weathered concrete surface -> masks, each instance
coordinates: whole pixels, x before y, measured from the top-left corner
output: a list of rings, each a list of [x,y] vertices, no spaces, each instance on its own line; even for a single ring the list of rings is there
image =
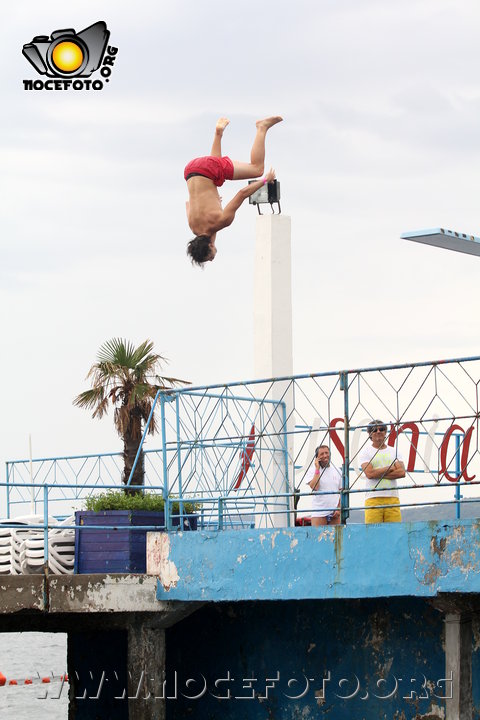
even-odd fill
[[[173,613],[178,614],[179,609],[178,603],[166,602],[159,602],[156,598],[156,584],[154,578],[143,575],[85,575],[63,576],[59,575],[49,577],[49,612],[79,612],[86,613],[109,612],[152,612],[157,614],[162,613],[166,615]]]
[[[142,622],[129,624],[128,633],[128,659],[127,668],[141,668],[140,679],[130,672],[128,683],[129,698],[129,720],[165,720],[165,702],[158,694],[156,678],[162,678],[165,670],[165,630],[154,627],[149,627],[148,623]]]
[[[158,563],[149,562],[149,572],[159,577],[157,595],[159,600],[204,601],[318,599],[407,596],[435,597],[442,593],[480,593],[480,520],[458,520],[447,523],[428,522],[373,525],[350,525],[333,528],[299,528],[208,533],[204,532],[171,534],[157,555]],[[155,560],[154,544],[165,542],[156,533],[148,533],[147,550],[151,561]]]
[[[179,579],[178,571],[174,563],[169,560],[170,548],[170,538],[168,533],[147,533],[146,567],[148,575],[157,575],[160,583],[165,589],[170,589],[170,587],[175,587]]]
[[[43,576],[20,576],[12,575],[10,576],[2,576],[0,583],[0,613],[14,613],[22,611],[35,610],[43,610],[45,604],[44,591],[44,583]]]
[[[156,578],[143,575],[51,575],[47,577],[41,576],[3,576],[0,582],[0,616],[7,620],[9,616],[16,616],[15,630],[20,627],[23,619],[27,627],[29,618],[39,615],[58,616],[60,625],[70,625],[69,616],[82,614],[82,622],[87,623],[90,616],[109,614],[111,625],[124,626],[132,614],[152,614],[158,627],[167,627],[176,622],[197,609],[200,604],[165,601],[158,601],[156,597]]]

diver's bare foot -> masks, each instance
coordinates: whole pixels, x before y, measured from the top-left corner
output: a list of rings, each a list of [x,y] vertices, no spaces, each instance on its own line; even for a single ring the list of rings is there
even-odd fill
[[[263,129],[267,130],[274,125],[282,121],[284,119],[280,116],[273,116],[257,121],[256,124],[257,129]]]
[[[226,128],[229,123],[229,119],[225,117],[222,117],[217,120],[216,127],[216,133],[219,134],[223,134],[224,129]]]

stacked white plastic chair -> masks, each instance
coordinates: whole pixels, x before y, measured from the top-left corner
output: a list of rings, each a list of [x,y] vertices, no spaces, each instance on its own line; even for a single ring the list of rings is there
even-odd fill
[[[16,529],[12,531],[12,565],[18,574],[39,574],[43,572],[44,558],[44,539],[42,530]]]
[[[65,526],[70,526],[75,524],[75,519],[72,515],[64,521],[58,524],[58,526],[49,530],[49,567],[53,574],[73,574],[74,566],[75,542],[75,530],[66,528]]]
[[[0,525],[0,575],[11,574],[11,533],[10,528],[2,528]]]
[[[44,562],[44,532],[42,528],[32,528],[28,525],[43,525],[43,516],[32,516],[19,517],[12,521],[3,520],[3,523],[16,524],[14,528],[3,528],[0,522],[0,573],[5,574],[40,574],[43,570]],[[48,533],[49,542],[48,551],[49,568],[53,574],[72,574],[74,565],[75,531],[67,529],[63,526],[74,524],[74,518],[70,517],[61,523],[51,516],[48,520],[50,527]]]
[[[12,527],[5,527],[5,525],[23,526],[27,523],[34,523],[43,522],[43,518],[39,516],[27,516],[14,519],[5,519],[0,522],[0,568],[2,574],[21,574],[20,560],[18,554],[19,546],[17,542],[13,543],[13,539],[12,534],[16,528]]]
[[[31,525],[42,525],[44,521],[43,515],[30,515],[16,518],[10,521],[17,526],[11,529],[11,558],[12,574],[28,574],[41,573],[43,565],[43,530],[30,528]],[[26,541],[38,541],[42,545],[36,549],[35,556],[36,562],[29,563],[25,553],[26,549]],[[49,518],[49,523],[56,523],[55,518]]]

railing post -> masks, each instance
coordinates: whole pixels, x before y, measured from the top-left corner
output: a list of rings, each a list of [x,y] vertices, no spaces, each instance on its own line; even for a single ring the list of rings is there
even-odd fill
[[[223,511],[224,499],[220,496],[218,499],[218,531],[223,530]]]
[[[176,393],[175,403],[176,419],[177,450],[177,461],[178,483],[180,527],[183,531],[183,519],[184,515],[183,510],[183,500],[182,477],[181,445],[180,438],[180,420],[179,416],[180,412],[179,393]]]
[[[166,511],[165,516],[166,531],[170,531],[171,527],[171,522],[169,500],[168,469],[166,442],[166,430],[165,401],[165,396],[162,392],[160,396],[161,424],[162,450],[163,480],[163,495],[165,503],[165,507]]]
[[[461,515],[461,500],[460,485],[461,471],[460,448],[460,434],[456,433],[455,436],[455,472],[457,479],[455,486],[456,512],[456,519],[460,519]]]
[[[167,496],[165,499],[164,509],[164,513],[165,529],[168,533],[170,531],[172,526],[171,519],[171,513],[170,509],[171,499]]]
[[[283,435],[284,439],[284,448],[285,470],[285,482],[286,502],[287,523],[287,527],[291,527],[291,507],[293,496],[291,496],[289,473],[289,463],[288,440],[287,415],[286,402],[282,402],[283,418],[283,425],[284,431]]]
[[[44,483],[43,487],[44,505],[44,569],[47,574],[48,570],[48,559],[49,555],[48,550],[49,541],[48,534],[48,485]]]
[[[344,394],[344,462],[342,468],[342,483],[341,506],[341,521],[343,525],[349,516],[349,468],[350,464],[349,439],[349,416],[348,393],[348,372],[340,372],[340,389]]]
[[[9,464],[10,463],[6,462],[6,500],[7,514],[7,518],[10,519],[10,469]]]
[[[35,491],[33,474],[32,453],[32,449],[31,434],[29,434],[29,466],[30,482],[32,483],[31,488],[31,515],[35,514],[36,510],[35,495]]]

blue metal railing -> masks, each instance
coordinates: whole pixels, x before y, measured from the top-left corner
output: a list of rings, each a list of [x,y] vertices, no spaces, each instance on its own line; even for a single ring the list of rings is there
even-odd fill
[[[316,445],[326,443],[331,449],[333,464],[342,469],[342,517],[346,521],[350,513],[364,509],[363,477],[358,466],[359,453],[367,440],[365,428],[371,418],[382,418],[389,428],[387,442],[401,451],[408,471],[401,490],[401,508],[454,505],[457,519],[463,507],[477,507],[480,464],[478,445],[478,406],[477,389],[480,385],[480,357],[458,359],[276,378],[181,389],[158,394],[155,401],[160,413],[160,448],[147,450],[143,445],[150,424],[146,425],[127,484],[131,479],[142,450],[145,458],[145,485],[148,491],[160,492],[168,504],[173,494],[179,502],[182,516],[185,501],[201,503],[199,527],[224,529],[253,525],[260,527],[294,524],[294,499],[300,495],[303,513],[308,513],[310,493],[304,482]],[[112,487],[122,487],[123,453],[105,453],[97,455],[34,459],[7,462],[5,487],[7,518],[20,508],[42,509],[43,514],[72,502],[78,507],[89,494]],[[172,514],[166,513],[166,530],[172,529]]]

